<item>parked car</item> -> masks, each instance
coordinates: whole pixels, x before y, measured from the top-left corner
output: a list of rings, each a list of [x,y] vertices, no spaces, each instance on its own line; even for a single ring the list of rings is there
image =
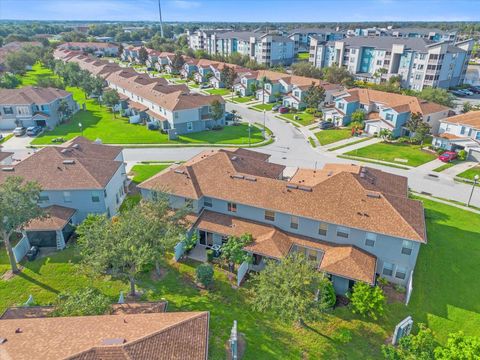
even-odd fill
[[[334,126],[333,122],[327,121],[321,121],[318,126],[319,126],[319,128],[323,130],[333,128]]]
[[[282,114],[288,113],[291,110],[287,107],[281,106],[280,108],[279,106],[278,112]]]
[[[225,115],[225,120],[228,121],[233,121],[235,117],[234,114],[230,113],[231,112],[226,112]]]
[[[43,129],[39,126],[32,126],[27,128],[26,133],[29,136],[36,136],[41,133]]]
[[[472,88],[471,86],[468,90],[476,94],[480,94],[480,88],[472,86]]]
[[[465,93],[458,90],[452,90],[451,93],[456,96],[460,97],[464,97],[467,96]]]
[[[473,95],[473,92],[470,91],[466,89],[460,89],[455,91],[465,94],[466,96],[470,96]]]
[[[447,163],[456,159],[458,155],[456,152],[451,151],[447,151],[443,153],[437,158],[443,162],[447,162]]]
[[[279,110],[282,106],[278,104],[272,107],[272,111],[277,112],[275,111],[279,111]]]
[[[39,252],[39,248],[37,246],[33,246],[27,251],[26,256],[29,262],[30,261],[34,261],[37,256]]]
[[[210,88],[210,85],[208,84],[202,84],[201,86],[200,84],[200,89],[206,89]]]
[[[18,136],[16,137],[22,136],[26,133],[26,129],[23,127],[16,127],[13,131],[14,136]]]

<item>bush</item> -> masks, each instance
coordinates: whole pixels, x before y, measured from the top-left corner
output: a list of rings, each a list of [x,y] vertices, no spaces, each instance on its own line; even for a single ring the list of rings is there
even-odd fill
[[[208,287],[213,281],[214,270],[211,264],[200,264],[196,269],[196,281],[200,283],[206,287]]]
[[[460,150],[458,153],[458,159],[462,161],[465,161],[467,157],[467,152],[464,150]]]
[[[297,113],[298,110],[296,108],[292,107],[290,108],[290,112],[294,114]]]
[[[206,255],[207,253],[207,258],[208,262],[212,262],[214,258],[214,251],[210,249],[208,251],[207,249]]]
[[[305,112],[309,114],[314,114],[317,110],[314,108],[306,108]]]
[[[187,252],[191,251],[196,245],[197,243],[198,237],[196,232],[194,232],[190,237],[187,237],[183,240],[184,244],[186,253]]]
[[[352,293],[347,296],[350,299],[353,313],[357,314],[377,320],[379,316],[384,316],[385,296],[382,289],[377,286],[371,286],[362,282],[355,282]]]
[[[214,125],[212,128],[212,130],[216,131],[221,130],[224,128],[220,125]]]
[[[58,298],[55,304],[55,309],[51,316],[76,316],[99,315],[103,315],[109,313],[111,309],[111,300],[97,289],[93,288],[84,288],[72,293],[61,293]]]
[[[319,118],[321,118],[323,115],[322,111],[316,110],[314,113],[314,117]]]
[[[335,306],[336,302],[336,297],[335,290],[331,281],[330,281],[326,279],[325,280],[323,291],[323,298],[321,302],[328,308],[332,308]]]

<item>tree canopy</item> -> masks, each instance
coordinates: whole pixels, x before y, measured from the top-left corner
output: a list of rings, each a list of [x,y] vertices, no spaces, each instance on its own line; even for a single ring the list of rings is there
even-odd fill
[[[359,314],[365,317],[369,317],[375,320],[384,314],[384,311],[386,299],[384,294],[381,288],[377,286],[371,286],[363,282],[356,282],[353,287],[352,293],[348,295],[350,300],[353,313]]]
[[[322,103],[325,99],[325,90],[322,86],[312,83],[308,89],[305,93],[304,97],[304,101],[306,104],[307,108],[319,109]]]
[[[111,299],[106,296],[98,290],[94,288],[83,288],[73,292],[64,292],[59,295],[55,303],[55,309],[52,315],[55,316],[76,316],[99,315],[103,315],[108,313],[112,310]]]
[[[234,236],[230,236],[227,241],[222,247],[222,251],[221,258],[230,264],[231,268],[231,271],[234,271],[235,264],[241,264],[245,261],[249,263],[251,262],[251,255],[242,249],[247,245],[254,241],[250,234],[244,234],[240,237]]]

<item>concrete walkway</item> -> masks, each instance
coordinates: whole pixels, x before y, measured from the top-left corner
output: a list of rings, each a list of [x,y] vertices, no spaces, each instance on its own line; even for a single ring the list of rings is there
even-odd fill
[[[469,161],[465,161],[456,165],[441,172],[444,175],[453,177],[473,167],[478,165],[478,163],[477,162]]]
[[[375,138],[371,138],[371,139],[355,144],[336,150],[331,151],[338,154],[343,154],[350,151],[358,149],[377,143],[381,141],[381,139]],[[343,145],[356,142],[357,141],[361,139],[362,138],[355,137],[351,138],[330,144],[323,147],[321,148],[327,150]]]
[[[480,210],[479,210],[469,207],[462,205],[449,201],[430,196],[419,193],[413,193],[416,195],[430,200],[448,205],[467,211],[477,214],[480,214]]]

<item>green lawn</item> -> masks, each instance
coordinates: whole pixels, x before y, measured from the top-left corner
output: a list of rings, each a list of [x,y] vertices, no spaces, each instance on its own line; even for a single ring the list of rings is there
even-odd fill
[[[249,102],[255,100],[255,96],[246,96],[244,97],[238,96],[231,99],[234,102],[240,103],[244,103]]]
[[[27,72],[22,76],[20,76],[21,82],[21,86],[30,86],[37,85],[37,81],[43,78],[56,77],[57,77],[50,69],[43,67],[40,63],[36,63],[32,68],[32,70]]]
[[[422,151],[419,145],[414,145],[402,143],[393,143],[381,142],[348,152],[346,155],[350,155],[360,157],[384,161],[406,165],[415,167],[436,159],[436,155],[428,152]],[[401,159],[406,161],[398,161]]]
[[[131,171],[133,175],[132,181],[138,184],[150,178],[171,165],[172,164],[137,164],[132,167]]]
[[[477,175],[479,175],[480,177],[480,166],[476,165],[478,166],[476,166],[465,171],[457,175],[459,177],[471,180],[474,180],[474,176]]]
[[[329,148],[328,151],[333,151],[341,149],[355,144],[361,143],[372,139],[369,137],[364,137],[366,138],[361,138],[352,142],[350,142],[347,144],[340,145],[336,147]]]
[[[223,96],[228,95],[232,92],[230,90],[223,88],[216,88],[212,89],[207,89],[204,91],[212,95],[219,95]]]
[[[186,143],[198,143],[221,144],[230,144],[247,145],[249,142],[249,127],[247,123],[242,123],[235,126],[227,126],[220,130],[212,130],[189,134],[188,136],[184,135],[179,136],[179,141]],[[264,140],[260,129],[255,126],[251,126],[250,131],[250,143],[253,144],[258,143]]]
[[[225,346],[233,321],[237,319],[239,331],[245,334],[247,343],[245,359],[382,359],[380,347],[393,332],[395,324],[408,315],[412,315],[416,324],[424,321],[433,331],[438,341],[444,344],[447,333],[462,330],[468,335],[480,336],[480,304],[478,297],[480,286],[476,269],[480,255],[480,216],[448,205],[425,200],[428,244],[422,246],[416,267],[413,284],[414,290],[409,306],[399,303],[387,305],[385,317],[377,321],[369,321],[351,314],[348,308],[338,308],[317,322],[307,322],[308,328],[298,328],[284,322],[267,312],[257,313],[251,309],[252,295],[249,291],[249,281],[240,289],[233,288],[225,273],[216,268],[214,288],[208,291],[198,289],[193,283],[195,263],[191,262],[180,263],[164,262],[165,276],[158,282],[153,281],[149,274],[142,275],[138,286],[144,290],[144,300],[168,299],[170,311],[210,311],[210,359],[225,359]],[[58,292],[75,289],[89,285],[96,287],[116,301],[119,292],[128,290],[128,284],[106,277],[86,277],[76,265],[79,259],[71,248],[25,264],[25,269],[22,274],[8,281],[0,280],[0,313],[8,306],[23,303],[31,293],[38,304],[48,304],[54,301]],[[8,268],[4,248],[0,253],[0,271]]]
[[[193,88],[197,89],[201,86],[200,85],[193,82],[191,82],[187,84],[189,85],[188,86],[191,88]]]
[[[456,165],[460,163],[460,161],[455,160],[450,162],[449,162],[442,165],[432,170],[435,172],[441,172]]]
[[[315,135],[319,141],[322,146],[337,142],[341,140],[347,139],[351,137],[351,130],[349,129],[328,129],[326,130],[322,130],[316,133],[315,134]]]
[[[251,107],[249,108],[254,110],[261,111],[265,110],[267,111],[271,111],[274,105],[275,107],[276,103],[267,103],[265,104],[258,104]]]
[[[293,113],[289,113],[281,115],[283,117],[296,122],[304,126],[307,126],[312,124],[316,122],[317,121],[314,116],[313,114],[309,114],[305,112],[299,112],[295,114]],[[298,119],[295,118],[298,117]]]
[[[305,52],[307,53],[298,53],[296,58],[299,60],[308,60],[309,58],[309,53]]]
[[[0,140],[0,144],[4,143],[14,136],[13,134],[9,134],[5,136]]]

